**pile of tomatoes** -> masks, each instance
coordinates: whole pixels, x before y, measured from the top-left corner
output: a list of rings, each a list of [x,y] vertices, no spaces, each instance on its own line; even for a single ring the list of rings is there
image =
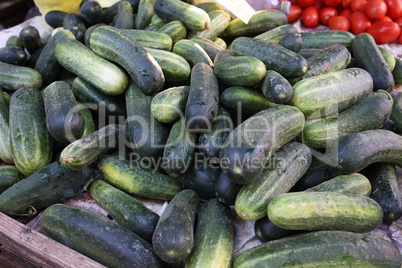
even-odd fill
[[[288,23],[296,22],[301,16],[303,24],[307,27],[313,27],[317,26],[319,22],[324,25],[328,25],[330,30],[339,30],[350,31],[357,35],[358,33],[366,32],[372,35],[378,44],[390,43],[398,39],[398,43],[402,43],[402,35],[401,31],[402,25],[402,0],[291,0],[292,5],[288,17]]]

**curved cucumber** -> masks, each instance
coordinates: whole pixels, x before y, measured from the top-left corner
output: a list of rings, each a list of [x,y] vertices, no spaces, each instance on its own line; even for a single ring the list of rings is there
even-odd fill
[[[190,89],[190,86],[181,86],[179,87],[175,87],[169,88],[159,93],[152,98],[151,107],[151,111],[153,116],[159,121],[163,123],[174,123],[178,119],[184,115],[184,110],[187,100]]]
[[[293,94],[293,89],[290,83],[283,76],[276,72],[272,70],[268,70],[261,86],[261,90],[265,97],[270,101],[274,103],[281,104],[286,104],[291,98]]]
[[[211,59],[204,49],[198,44],[196,42],[186,39],[181,39],[174,44],[173,49],[172,51],[176,54],[184,58],[185,59],[193,66],[201,62],[213,67],[213,63]]]

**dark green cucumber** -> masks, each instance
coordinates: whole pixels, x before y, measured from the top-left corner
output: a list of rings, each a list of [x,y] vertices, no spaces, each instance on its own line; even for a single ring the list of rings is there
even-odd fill
[[[254,86],[260,83],[263,79],[265,75],[267,70],[265,65],[262,61],[255,57],[251,56],[234,56],[231,50],[227,49],[219,52],[216,56],[214,62],[214,71],[219,80],[223,83],[229,86],[243,86],[248,87]]]
[[[31,55],[42,46],[44,45],[44,41],[40,36],[38,29],[33,26],[26,26],[20,31],[19,36],[20,40],[23,45]]]
[[[81,78],[78,77],[73,80],[72,90],[76,98],[83,103],[85,103],[88,109],[97,111],[102,117],[105,113],[107,116],[114,115],[125,115],[126,111],[125,102],[119,98],[115,96],[108,95],[102,92]]]
[[[42,216],[42,226],[49,237],[83,254],[108,267],[144,267],[155,268],[164,267],[149,243],[130,231],[106,218],[85,210],[68,206],[63,204],[56,204],[46,209]]]
[[[190,86],[181,86],[169,88],[159,93],[152,98],[151,107],[151,111],[154,117],[159,121],[163,123],[174,123],[178,119],[184,115],[184,111],[190,89]]]
[[[231,265],[233,246],[233,227],[231,217],[231,211],[229,207],[221,203],[216,199],[211,199],[204,203],[199,210],[197,220],[197,227],[195,235],[194,247],[190,255],[186,261],[186,267],[191,268],[200,267],[216,267],[229,268]]]
[[[340,31],[337,30],[333,31],[322,31],[302,32],[301,34],[303,41],[303,49],[317,48],[322,49],[332,45],[337,44],[342,45],[349,49],[353,48],[352,47],[352,40],[354,39],[354,35],[352,33],[345,31]]]
[[[43,95],[46,117],[47,128],[51,136],[56,140],[68,144],[74,141],[78,138],[81,138],[84,131],[84,120],[81,114],[72,90],[67,83],[60,81],[55,81],[43,90]]]
[[[27,60],[27,54],[26,54],[24,49],[19,47],[11,46],[6,46],[0,49],[0,61],[6,63],[14,65],[18,65],[20,66],[24,65]]]
[[[381,238],[376,238],[368,234],[360,234],[342,231],[319,231],[300,235],[282,239],[271,243],[266,243],[248,250],[240,255],[235,261],[233,267],[236,268],[261,267],[266,267],[270,266],[277,267],[303,265],[307,267],[322,267],[326,266],[343,267],[388,267],[396,268],[401,266],[402,262],[401,254],[393,243]]]
[[[135,19],[135,29],[143,29],[148,26],[151,22],[152,16],[155,14],[154,9],[154,5],[156,0],[140,0],[139,2],[137,15]]]
[[[357,232],[369,232],[374,230],[381,224],[383,217],[383,212],[381,206],[371,198],[357,194],[332,192],[297,192],[293,193],[286,193],[278,196],[271,200],[268,206],[268,217],[278,227],[290,230],[305,230],[309,231],[318,230],[335,230]]]
[[[238,18],[232,20],[226,28],[224,34],[228,36],[234,37],[243,36],[254,36],[265,32],[273,29],[277,27],[282,25],[287,24],[287,18],[285,14],[277,10],[261,10],[254,13],[250,19],[247,24]]]
[[[235,209],[238,216],[245,220],[251,221],[261,219],[267,215],[267,206],[273,198],[281,194],[288,192],[300,177],[306,172],[310,165],[312,160],[311,150],[305,144],[294,142],[292,142],[285,145],[272,154],[271,158],[267,163],[262,173],[258,176],[256,180],[243,186],[237,196],[235,203]]]
[[[15,163],[14,162],[12,154],[11,145],[10,129],[9,120],[10,116],[9,109],[9,102],[6,98],[3,91],[0,88],[0,159],[6,163],[11,164]]]
[[[181,56],[172,52],[158,49],[146,48],[146,51],[154,58],[161,68],[167,82],[184,82],[189,78],[191,70],[189,63]]]
[[[142,156],[156,158],[162,156],[164,147],[169,135],[169,129],[153,117],[151,109],[152,96],[147,95],[142,92],[140,88],[133,83],[131,83],[125,95],[128,121],[127,124],[126,134],[130,143],[130,147],[132,148],[134,153],[138,153]]]
[[[396,132],[398,133],[402,133],[402,93],[399,93],[393,100],[393,106],[391,115],[391,119],[394,123]]]
[[[30,175],[51,163],[52,157],[52,140],[46,126],[46,116],[42,94],[39,90],[31,88],[21,88],[12,95],[10,105],[10,116],[9,123],[10,129],[11,149],[14,162],[18,170],[25,175]]]
[[[23,176],[14,165],[5,165],[0,167],[0,194],[2,193],[16,183],[23,179]]]
[[[336,44],[328,47],[322,50],[315,54],[307,60],[308,64],[308,68],[303,78],[311,77],[338,71],[344,69],[349,65],[351,58],[350,52],[344,46]]]
[[[215,197],[221,202],[227,205],[233,206],[235,204],[235,200],[239,191],[240,191],[242,185],[234,183],[222,172],[221,173],[215,186]]]
[[[66,30],[61,30],[54,35],[50,39],[46,44],[35,65],[35,69],[42,75],[44,85],[47,85],[55,81],[58,75],[61,66],[57,60],[55,54],[55,48],[58,43],[62,40],[67,39],[75,39],[74,35],[70,31]]]
[[[174,44],[178,41],[185,38],[187,34],[187,30],[186,28],[181,21],[175,20],[177,21],[173,21],[169,22],[168,23],[157,30],[157,32],[164,33],[170,36],[172,40],[172,44]]]
[[[272,153],[297,136],[302,131],[304,123],[304,117],[301,111],[292,106],[278,105],[278,106],[264,110],[252,116],[238,126],[231,132],[226,141],[229,145],[220,150],[220,159],[224,159],[224,163],[221,167],[223,172],[234,182],[240,184],[250,183],[258,178],[262,172]]]
[[[343,111],[349,108],[372,93],[373,89],[373,82],[369,73],[363,69],[355,68],[350,68],[335,72],[305,79],[298,82],[293,86],[293,95],[290,103],[300,109],[307,118],[317,118],[332,115]],[[350,88],[354,88],[354,90],[350,90]]]
[[[254,90],[239,86],[232,86],[234,87],[229,87],[224,90],[220,97],[221,99],[221,105],[225,108],[233,111],[240,112],[247,115],[253,115],[263,110],[277,106],[277,105],[271,102],[262,94],[255,90]]]
[[[257,238],[261,243],[265,243],[269,241],[280,239],[288,236],[297,234],[301,231],[289,230],[287,230],[279,227],[274,224],[270,221],[268,217],[265,217],[255,221],[254,227],[254,231]]]
[[[30,68],[34,69],[37,61],[41,53],[44,48],[44,46],[42,46],[34,52],[29,56],[27,62],[26,60],[25,66]]]
[[[84,37],[86,29],[86,27],[83,19],[77,14],[72,13],[68,13],[63,19],[63,28],[68,30],[72,32],[77,40],[80,42],[84,42]]]
[[[181,1],[179,0],[156,0],[154,7],[155,13],[162,19],[167,22],[178,20],[182,22],[187,28],[193,31],[202,31],[210,28],[210,19],[207,13],[203,10],[197,7]]]
[[[115,18],[114,27],[121,29],[132,29],[134,28],[134,24],[133,11],[131,4],[127,1],[121,1],[118,6],[118,11]]]
[[[224,49],[228,48],[227,47],[227,45],[225,41],[221,38],[218,37],[214,39],[213,42],[217,44],[223,48]]]
[[[172,47],[172,40],[170,36],[164,33],[147,31],[143,30],[125,29],[121,30],[131,37],[141,45],[144,47],[165,50],[170,51]]]
[[[293,94],[293,89],[291,85],[282,75],[277,72],[272,70],[268,70],[261,86],[261,90],[265,97],[270,101],[274,103],[281,104],[286,104],[291,98]]]
[[[371,197],[373,199],[379,203],[383,210],[384,214],[384,222],[391,223],[397,220],[402,217],[402,194],[399,189],[398,184],[398,180],[395,165],[383,163],[379,163],[373,165],[368,168],[370,171],[367,175],[371,182],[373,191]]]
[[[394,70],[393,69],[392,73],[395,83],[395,85],[402,85],[402,60],[398,58],[395,57],[396,62]]]
[[[213,118],[217,115],[219,103],[219,90],[218,81],[211,67],[204,63],[198,63],[191,69],[191,81],[189,94],[185,109],[185,116],[186,128],[204,130],[208,129]]]
[[[317,53],[323,50],[319,48],[303,48],[297,53],[302,56],[306,59],[308,60],[310,58]],[[348,67],[354,67],[356,66],[352,66],[348,65]],[[352,63],[352,58],[351,61]]]
[[[101,180],[97,180],[91,186],[90,193],[97,204],[107,211],[110,216],[114,219],[122,226],[136,234],[145,240],[151,243],[152,239],[152,236],[159,219],[159,215],[146,207],[146,206],[136,199]]]
[[[231,48],[235,56],[242,56],[246,55],[253,56],[261,60],[266,66],[268,70],[274,70],[287,78],[291,78],[303,76],[307,70],[307,61],[303,57],[296,53],[287,49],[282,46],[268,41],[245,37],[238,37],[232,43]]]
[[[165,79],[162,70],[159,65],[147,52],[141,45],[132,38],[118,29],[108,26],[102,26],[96,29],[95,29],[91,36],[91,49],[101,56],[117,63],[124,67],[134,81],[141,89],[145,94],[152,94],[159,91],[163,87]],[[116,45],[120,47],[120,50],[115,50]]]
[[[214,10],[210,12],[208,12],[208,15],[210,19],[210,28],[200,32],[195,32],[194,36],[208,39],[212,41],[213,40],[222,33],[223,33],[229,24],[230,20],[230,15],[226,12],[222,10]]]
[[[119,125],[112,124],[104,127],[94,132],[83,138],[77,140],[71,143],[61,152],[60,159],[61,164],[67,169],[74,170],[78,171],[83,169],[99,159],[107,153],[112,149],[117,147],[117,141],[119,133]]]
[[[118,11],[118,8],[120,1],[116,2],[116,3],[105,9],[103,9],[102,18],[102,22],[106,24],[112,23],[114,18],[116,15]],[[139,5],[139,0],[130,0],[128,1],[131,5],[133,10],[133,13],[137,13]]]
[[[82,135],[81,138],[83,138],[87,136],[96,130],[96,129],[93,117],[91,112],[87,107],[87,105],[79,103],[78,104],[79,109],[84,121],[84,130]]]
[[[74,197],[83,192],[86,187],[89,183],[93,176],[93,170],[89,167],[79,172],[67,170],[58,162],[53,162],[26,178],[18,182],[9,188],[0,195],[0,211],[9,215],[15,216],[20,215],[33,215],[51,205],[63,201],[68,198]]]
[[[89,27],[96,24],[101,23],[102,19],[103,11],[101,5],[96,1],[86,1],[80,8],[79,15]],[[131,9],[131,4],[130,7]]]
[[[160,17],[155,14],[151,17],[151,25],[159,27],[159,28],[165,25],[167,23],[160,18]]]
[[[107,24],[101,23],[93,25],[86,30],[84,37],[84,42],[87,47],[90,47],[90,36],[91,36],[93,31],[97,28],[101,26],[105,26]]]
[[[221,9],[217,3],[213,2],[200,2],[202,3],[193,4],[197,7],[202,9],[206,12],[208,13],[214,10],[221,10]]]
[[[181,39],[174,44],[173,49],[172,51],[176,54],[181,56],[184,58],[193,66],[201,62],[213,67],[213,62],[206,52],[200,45],[193,41],[186,39]]]
[[[383,91],[371,95],[362,100],[355,105],[333,117],[316,119],[312,120],[307,120],[304,127],[302,139],[305,144],[314,149],[321,149],[328,148],[337,143],[340,138],[352,133],[357,133],[365,130],[381,128],[390,116],[392,111],[392,100],[388,93]]]
[[[125,91],[125,90],[128,85],[128,79],[123,70],[114,64],[104,59],[96,54],[90,49],[76,40],[68,39],[63,39],[58,42],[55,49],[55,54],[58,61],[63,67],[85,80],[87,82],[94,86],[104,93],[110,95],[118,95]],[[91,46],[92,44],[92,38],[95,31],[91,34]]]
[[[63,11],[57,10],[52,10],[48,12],[47,12],[44,17],[47,24],[51,26],[53,28],[63,27],[63,22],[64,18],[68,13]]]
[[[198,143],[200,152],[204,154],[207,157],[213,158],[214,157],[218,157],[220,149],[223,147],[226,140],[229,134],[233,129],[233,124],[232,120],[228,111],[221,107],[219,107],[218,111],[217,116],[213,118],[210,130],[207,132],[199,134]]]
[[[198,195],[193,191],[189,189],[185,189],[177,194],[169,203],[159,219],[152,238],[152,243],[156,254],[164,261],[170,263],[176,263],[185,260],[192,250],[194,243],[194,233],[196,217],[200,203]]]
[[[194,157],[194,149],[196,142],[197,135],[188,131],[187,126],[183,118],[177,121],[172,127],[169,134],[163,154],[164,164],[163,168],[168,175],[172,177],[178,177],[181,175],[186,173],[192,165]]]
[[[378,47],[378,49],[379,49],[391,72],[392,72],[394,68],[395,68],[396,60],[392,53],[386,49],[382,47]]]
[[[37,89],[41,89],[42,85],[42,77],[37,71],[33,69],[28,67],[18,66],[6,63],[0,61],[0,86],[4,88],[13,91],[19,90],[18,89],[27,87]]]
[[[353,39],[352,45],[353,55],[356,60],[358,66],[366,70],[372,76],[375,90],[382,89],[388,91],[392,91],[395,84],[392,74],[385,60],[377,46],[374,39],[370,34],[366,33],[361,33]]]
[[[205,51],[208,55],[213,62],[215,58],[215,57],[218,52],[223,50],[223,48],[217,44],[210,40],[205,38],[199,37],[195,36],[197,37],[194,37],[190,38],[190,40],[200,45]]]
[[[297,53],[301,50],[303,43],[303,41],[300,33],[290,33],[286,35],[277,43],[280,45],[296,53]]]
[[[285,36],[290,33],[297,33],[297,29],[292,25],[290,24],[286,24],[274,28],[258,35],[253,38],[269,41],[275,43],[279,43],[280,40]]]
[[[12,46],[17,47],[24,48],[22,43],[19,37],[19,36],[14,35],[12,36],[11,36],[7,39],[6,46]]]
[[[162,27],[154,25],[151,24],[145,28],[144,27],[144,31],[157,32],[158,32],[158,30]]]
[[[142,169],[132,164],[126,160],[122,160],[117,156],[104,156],[98,164],[98,169],[107,182],[124,191],[130,194],[162,200],[171,200],[176,194],[182,190],[182,185],[176,180],[168,176],[163,174]]]

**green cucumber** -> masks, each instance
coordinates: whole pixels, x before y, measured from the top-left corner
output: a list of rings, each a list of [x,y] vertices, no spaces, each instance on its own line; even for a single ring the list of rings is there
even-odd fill
[[[402,60],[398,58],[395,57],[396,62],[394,70],[393,69],[392,73],[395,83],[395,85],[402,85]]]
[[[288,192],[300,177],[306,172],[310,165],[312,160],[312,156],[309,148],[303,144],[295,142],[292,142],[285,145],[273,154],[267,163],[262,173],[258,176],[256,180],[243,186],[237,196],[235,203],[235,209],[238,216],[245,220],[251,221],[260,219],[266,216],[268,205],[273,198],[281,194]]]
[[[100,23],[102,19],[103,11],[101,5],[96,1],[88,1],[84,3],[83,4],[84,1],[81,2],[82,6],[80,8],[79,15],[84,21],[87,25],[94,25]]]
[[[208,13],[214,10],[221,10],[221,9],[217,3],[213,2],[201,2],[193,5],[195,6],[202,9],[206,12]]]
[[[344,46],[336,44],[328,47],[322,50],[315,54],[307,60],[308,64],[308,68],[303,78],[311,77],[338,71],[344,69],[349,65],[351,58],[350,52]]]
[[[383,93],[375,93],[358,102],[357,104],[333,117],[322,118],[310,120],[307,120],[304,127],[302,139],[305,144],[314,149],[321,149],[328,148],[337,143],[340,138],[352,133],[357,133],[365,130],[381,128],[390,116],[392,111],[392,99],[384,90]]]
[[[265,97],[270,101],[274,103],[281,104],[286,104],[291,98],[293,94],[293,89],[290,83],[282,75],[277,72],[273,70],[267,70],[265,77],[261,86],[261,90]]]
[[[84,130],[82,135],[81,138],[83,138],[87,136],[96,130],[95,124],[94,121],[92,114],[85,104],[78,103],[78,105],[79,109],[84,121]]]
[[[188,131],[187,127],[183,118],[177,121],[172,127],[169,134],[163,154],[164,164],[163,169],[169,176],[174,177],[178,177],[181,175],[186,173],[192,165],[194,157],[194,149],[196,142],[197,135]]]
[[[372,192],[372,188],[370,182],[366,177],[358,173],[354,173],[349,175],[341,175],[306,190],[306,192],[330,192],[349,193],[353,193],[362,195],[370,197]]]
[[[61,30],[54,35],[50,39],[46,44],[35,65],[35,69],[40,73],[43,79],[43,84],[48,85],[56,80],[61,66],[57,60],[55,54],[55,48],[58,42],[64,39],[75,39],[74,35],[70,31],[66,30]]]
[[[307,60],[317,53],[323,50],[324,49],[316,48],[303,48],[297,53],[302,56]],[[354,67],[356,66],[352,66],[348,65],[348,67]],[[352,58],[351,61],[352,63]],[[353,60],[354,62],[354,59]]]
[[[197,220],[197,227],[195,235],[194,247],[190,255],[186,261],[186,267],[191,268],[200,267],[216,267],[229,268],[231,265],[233,246],[233,228],[231,216],[231,211],[229,207],[221,203],[216,199],[212,199],[205,202],[199,209]]]
[[[317,118],[332,115],[343,111],[349,108],[372,93],[373,89],[373,81],[370,74],[365,70],[357,68],[351,68],[331,73],[308,78],[297,82],[293,87],[294,92],[290,103],[300,109],[307,118]],[[350,90],[350,88],[354,88],[354,90]]]
[[[84,42],[84,37],[86,29],[85,23],[84,22],[82,18],[77,14],[72,13],[68,13],[63,19],[63,28],[68,30],[72,32],[77,40],[80,42]]]
[[[128,1],[121,1],[118,6],[118,11],[115,18],[114,27],[121,29],[133,29],[134,26],[133,9],[131,5]]]
[[[39,48],[29,56],[27,61],[24,66],[34,69],[36,64],[36,63],[44,48],[44,46],[42,46]]]
[[[190,38],[190,40],[200,45],[205,51],[208,55],[213,62],[215,58],[215,57],[218,52],[223,50],[223,48],[217,44],[210,40],[205,38],[195,36],[195,37]]]
[[[191,70],[189,63],[181,56],[172,52],[158,49],[146,48],[146,51],[154,58],[161,68],[167,82],[181,82],[185,81],[189,78]]]
[[[160,17],[155,14],[151,17],[151,25],[159,27],[159,28],[165,25],[167,23],[160,18]]]
[[[388,91],[392,91],[395,84],[392,74],[385,60],[377,46],[374,39],[370,34],[366,33],[361,33],[354,38],[352,44],[353,55],[356,60],[357,64],[360,68],[365,69],[372,76],[375,90],[382,89]]]
[[[195,32],[194,36],[208,39],[212,41],[213,40],[222,33],[223,33],[229,24],[230,20],[230,15],[226,12],[222,10],[214,10],[210,12],[208,12],[208,15],[210,19],[210,28],[200,32]]]
[[[10,103],[6,98],[3,91],[0,88],[0,159],[6,163],[11,164],[15,163],[14,162],[12,154],[11,145],[10,129],[9,120],[10,116],[9,109],[9,105]]]
[[[27,59],[27,54],[26,54],[24,49],[19,47],[11,46],[6,46],[0,49],[0,61],[9,64],[22,66],[26,63]]]
[[[253,115],[263,110],[277,106],[278,105],[271,102],[262,94],[255,90],[254,90],[239,86],[233,86],[225,89],[220,96],[221,100],[221,105],[225,108],[234,111],[240,112],[247,115]]]
[[[399,251],[393,243],[381,238],[376,238],[368,234],[360,234],[342,231],[319,231],[300,235],[282,239],[274,242],[263,244],[248,250],[240,255],[234,263],[233,268],[263,267],[274,266],[272,267],[295,266],[318,267],[388,267],[396,268],[401,266],[402,262],[402,258]]]
[[[234,183],[222,172],[221,173],[215,186],[215,196],[220,202],[225,204],[231,206],[235,205],[235,201],[236,197],[242,186],[242,185]]]
[[[197,43],[193,41],[186,39],[181,39],[174,44],[173,49],[172,51],[176,54],[183,57],[185,59],[193,66],[201,62],[213,67],[213,62],[204,49]]]
[[[118,95],[125,91],[128,84],[128,79],[124,71],[114,64],[109,62],[96,54],[90,49],[79,42],[71,39],[63,39],[56,44],[55,53],[56,57],[59,63],[65,68],[83,79],[87,82],[94,86],[104,93],[110,95]],[[95,31],[91,34],[91,46],[92,44],[92,38]]]
[[[162,19],[167,22],[178,20],[182,22],[187,28],[193,31],[202,31],[210,28],[210,19],[207,13],[203,10],[197,7],[181,1],[179,0],[156,0],[154,7],[155,14],[156,14]]]
[[[42,226],[49,237],[83,254],[108,267],[164,267],[149,243],[130,231],[104,217],[82,209],[72,207],[62,204],[56,204],[46,209],[42,216]]]
[[[53,28],[56,28],[63,27],[63,23],[64,17],[69,13],[59,10],[51,10],[45,14],[44,18],[47,24]]]
[[[6,46],[12,46],[17,47],[24,48],[22,43],[19,37],[19,36],[14,35],[12,36],[11,36],[7,39]]]
[[[178,119],[184,115],[185,104],[186,104],[190,88],[189,86],[181,86],[169,88],[159,93],[152,98],[151,107],[151,111],[153,115],[159,122],[166,123],[174,123]]]
[[[144,31],[157,32],[158,32],[158,30],[162,27],[154,25],[151,24],[145,28],[144,27]]]
[[[395,68],[396,60],[392,53],[386,49],[382,47],[378,47],[378,49],[379,49],[391,72],[392,72],[394,68]]]
[[[274,224],[270,221],[268,217],[265,217],[255,221],[254,227],[254,231],[257,238],[261,243],[265,243],[269,241],[275,240],[300,233],[300,231],[291,230],[287,230],[279,227]]]
[[[142,169],[132,164],[126,160],[120,160],[118,156],[104,156],[98,164],[98,169],[107,182],[120,189],[130,194],[162,200],[171,200],[176,194],[182,190],[182,185],[176,180],[168,176],[163,174]]]
[[[277,27],[282,25],[287,24],[287,18],[285,14],[277,10],[260,10],[253,14],[247,24],[238,18],[232,20],[229,24],[225,30],[224,34],[231,37],[246,36],[254,36],[265,32],[273,29]]]
[[[224,49],[228,48],[227,47],[227,45],[225,41],[221,38],[218,37],[214,39],[213,42],[217,44],[223,48]]]
[[[21,173],[28,176],[51,163],[52,157],[52,140],[46,126],[46,116],[42,94],[39,90],[31,88],[21,88],[12,95],[10,105],[9,112],[10,116],[9,120],[10,134],[12,157],[17,168]]]
[[[112,124],[104,127],[94,132],[83,138],[81,138],[71,143],[61,152],[60,159],[61,164],[67,169],[78,171],[83,169],[99,159],[104,155],[110,151],[110,149],[116,148],[117,139],[119,134],[119,125]]]
[[[37,89],[41,89],[42,85],[42,77],[37,71],[33,69],[28,67],[18,66],[6,63],[0,61],[0,86],[4,88],[13,91],[19,90],[18,89],[27,87]]]
[[[37,50],[44,45],[44,41],[40,36],[39,32],[37,28],[33,26],[26,26],[20,31],[19,36],[20,40],[23,45],[31,55]]]
[[[186,28],[181,21],[175,20],[177,21],[172,21],[159,28],[159,30],[157,30],[157,32],[164,33],[170,36],[172,40],[172,44],[174,44],[178,41],[185,38],[187,34],[187,30]]]
[[[296,53],[297,53],[301,50],[303,43],[303,41],[300,33],[290,33],[286,35],[277,43],[280,45]]]
[[[90,47],[90,36],[91,36],[93,31],[97,28],[101,26],[107,25],[103,23],[100,23],[98,24],[93,25],[86,30],[84,37],[84,42],[87,47]]]
[[[278,227],[290,230],[305,230],[309,231],[318,230],[336,230],[356,232],[369,232],[375,229],[381,224],[383,217],[383,212],[381,206],[371,198],[357,194],[333,192],[297,192],[293,193],[286,193],[278,196],[271,200],[268,206],[268,217]]]
[[[211,120],[217,115],[219,103],[219,88],[218,81],[211,67],[204,63],[198,63],[191,69],[191,81],[189,94],[185,109],[185,118],[186,128],[193,130],[198,129],[204,131],[209,128]]]
[[[165,50],[170,51],[172,47],[172,40],[170,36],[164,33],[156,32],[141,30],[127,29],[123,29],[122,31],[131,37],[141,45],[144,47]]]
[[[294,78],[303,76],[307,70],[307,61],[303,57],[296,53],[287,49],[282,46],[268,41],[245,37],[238,37],[232,43],[231,48],[235,56],[242,56],[246,55],[253,56],[261,60],[266,65],[267,69],[276,71],[287,78]]]
[[[216,55],[214,62],[214,71],[219,80],[224,84],[231,86],[242,86],[249,87],[254,86],[260,83],[263,79],[265,75],[267,70],[265,65],[262,61],[255,57],[251,56],[234,56],[230,49],[219,51]]]
[[[220,150],[220,159],[224,159],[224,163],[221,167],[223,172],[234,182],[240,184],[250,183],[258,178],[268,161],[271,154],[294,138],[302,131],[304,123],[304,117],[301,111],[292,106],[278,105],[278,106],[264,110],[252,116],[239,125],[231,132],[226,141],[229,145]]]
[[[176,263],[185,260],[192,250],[194,242],[194,237],[195,221],[200,203],[198,195],[193,191],[189,189],[185,189],[177,194],[169,203],[162,214],[155,229],[152,239],[152,243],[156,254],[164,261],[170,263]]]
[[[340,31],[337,30],[333,31],[322,31],[302,32],[301,34],[303,41],[303,49],[307,49],[314,48],[323,49],[327,47],[332,45],[337,44],[345,46],[349,51],[352,47],[352,42],[355,36],[351,33],[346,31]]]
[[[114,219],[122,226],[136,234],[145,240],[151,242],[154,231],[159,219],[159,215],[146,207],[146,206],[136,199],[101,180],[97,180],[91,185],[90,192],[91,195],[97,204],[107,211],[110,216]]]
[[[145,94],[152,94],[159,91],[163,87],[165,80],[162,70],[157,62],[147,52],[141,45],[132,38],[118,29],[108,26],[102,26],[96,29],[95,29],[91,36],[91,48],[94,52],[103,57],[119,64],[127,71],[132,79],[141,89]],[[119,46],[120,50],[115,50],[115,46]]]
[[[14,165],[5,165],[0,167],[0,194],[2,193],[16,183],[23,179],[23,176]]]
[[[292,25],[290,24],[286,24],[274,28],[258,35],[253,38],[269,41],[275,43],[279,43],[280,40],[285,36],[290,33],[297,33],[297,29]]]
[[[396,133],[402,133],[402,93],[399,93],[393,100],[393,106],[391,115],[390,119],[394,122],[395,128]]]
[[[33,215],[51,205],[63,201],[68,198],[74,197],[83,192],[86,187],[92,179],[93,175],[93,170],[89,167],[79,172],[67,170],[58,162],[54,162],[40,169],[36,172],[28,177],[18,182],[9,188],[0,195],[0,211],[9,215],[15,216],[28,215]]]
[[[135,29],[143,29],[148,26],[151,22],[152,16],[155,14],[154,9],[154,5],[156,0],[140,0],[139,2],[137,15],[135,19]]]

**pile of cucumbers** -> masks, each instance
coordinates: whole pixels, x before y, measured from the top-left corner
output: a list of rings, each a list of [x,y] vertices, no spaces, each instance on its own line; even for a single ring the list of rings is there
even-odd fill
[[[402,93],[393,90],[402,83],[402,60],[376,45],[373,38],[365,32],[356,36],[344,31],[298,33],[295,27],[287,24],[286,14],[273,10],[257,11],[247,24],[229,14],[214,3],[191,4],[178,0],[122,0],[108,8],[102,8],[97,1],[82,1],[80,12],[75,14],[55,10],[46,14],[45,19],[55,30],[51,36],[41,37],[36,28],[29,26],[7,40],[7,46],[0,49],[0,159],[7,164],[0,167],[0,212],[14,217],[35,215],[43,210],[42,225],[48,236],[109,267],[165,267],[169,264],[185,263],[185,267],[230,267],[335,266],[402,267],[401,253],[392,242],[370,236],[367,232],[375,230],[381,223],[390,224],[402,217],[402,195],[398,187],[396,166],[402,167]],[[255,235],[263,244],[233,258],[233,213],[246,221],[255,221]],[[75,196],[87,190],[113,220],[63,204],[64,200]],[[147,208],[135,196],[170,201],[160,216]],[[99,172],[102,179],[94,180],[94,172]]]

